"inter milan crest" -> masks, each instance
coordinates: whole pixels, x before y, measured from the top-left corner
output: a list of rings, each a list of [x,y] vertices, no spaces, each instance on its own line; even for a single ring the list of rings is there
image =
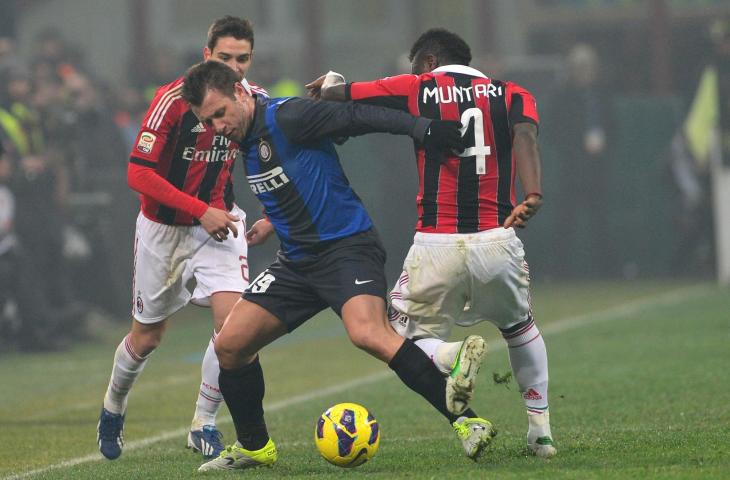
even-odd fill
[[[258,152],[261,162],[267,162],[271,159],[272,153],[271,147],[269,143],[262,138],[261,139],[258,148]]]

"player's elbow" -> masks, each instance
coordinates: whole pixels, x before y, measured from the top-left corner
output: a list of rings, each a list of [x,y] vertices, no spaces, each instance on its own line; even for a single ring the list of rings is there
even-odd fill
[[[516,148],[524,148],[537,150],[537,129],[534,125],[527,123],[517,123],[513,129],[513,146]]]
[[[129,187],[134,191],[141,192],[144,184],[146,176],[154,172],[149,167],[138,165],[129,161],[127,175],[127,182]]]

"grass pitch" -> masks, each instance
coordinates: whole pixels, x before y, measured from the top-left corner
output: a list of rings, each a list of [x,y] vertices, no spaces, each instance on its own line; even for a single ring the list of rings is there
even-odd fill
[[[279,462],[273,467],[240,472],[208,473],[200,477],[293,478],[476,478],[525,479],[728,478],[730,463],[730,389],[726,372],[730,359],[730,298],[728,290],[708,285],[639,282],[536,286],[532,295],[538,324],[545,336],[550,360],[550,401],[552,426],[559,453],[556,458],[544,461],[525,454],[526,417],[515,383],[496,386],[491,377],[509,372],[507,354],[496,330],[490,324],[458,332],[459,337],[475,331],[489,339],[490,352],[482,369],[474,409],[493,422],[500,432],[492,448],[477,463],[467,460],[449,425],[424,401],[406,389],[387,368],[350,345],[336,316],[326,312],[263,352],[262,363],[267,380],[265,409],[270,432],[280,450]],[[202,459],[184,448],[186,432],[193,412],[199,378],[199,363],[211,329],[207,311],[190,306],[179,314],[130,395],[125,431],[126,447],[121,458],[112,462],[103,459],[96,449],[95,429],[115,347],[126,332],[126,324],[104,334],[103,339],[65,353],[36,355],[7,354],[0,356],[0,479],[167,479],[194,478]],[[379,452],[371,462],[347,472],[321,460],[313,442],[314,423],[323,409],[346,400],[366,405],[381,423],[382,439]],[[229,444],[235,435],[225,408],[218,417]]]

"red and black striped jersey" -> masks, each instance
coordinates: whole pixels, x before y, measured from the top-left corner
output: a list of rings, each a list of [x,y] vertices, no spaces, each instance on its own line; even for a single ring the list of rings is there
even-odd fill
[[[159,88],[144,118],[130,157],[130,163],[154,169],[156,173],[180,191],[215,208],[231,210],[234,199],[231,176],[234,163],[238,153],[238,145],[222,136],[217,135],[198,120],[181,95],[183,77]],[[142,214],[156,222],[173,225],[191,225],[199,223],[190,213],[161,203],[148,194],[140,194]],[[249,83],[244,79],[242,83],[249,93],[267,95],[265,90]]]
[[[514,83],[489,78],[476,69],[461,65],[447,65],[421,75],[401,75],[368,82],[354,82],[347,85],[347,99],[355,101],[401,109],[415,115],[436,119],[461,121],[463,134],[468,141],[468,148],[458,155],[449,156],[443,163],[432,161],[426,162],[424,149],[417,147],[417,163],[419,175],[419,187],[417,197],[418,221],[416,231],[436,233],[471,233],[495,228],[502,225],[515,206],[515,161],[512,148],[512,128],[516,123],[529,122],[537,125],[539,121],[535,100],[528,91]]]

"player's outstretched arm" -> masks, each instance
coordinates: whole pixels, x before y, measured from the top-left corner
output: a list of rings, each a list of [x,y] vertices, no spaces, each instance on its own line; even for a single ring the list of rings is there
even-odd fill
[[[246,233],[246,239],[249,246],[253,246],[262,244],[275,232],[272,223],[267,219],[260,219],[252,225],[252,227]]]
[[[378,132],[410,136],[419,143],[445,150],[449,149],[463,150],[464,142],[460,130],[461,122],[434,120],[422,117],[415,117],[402,111],[371,105],[322,101],[318,102],[302,98],[292,98],[280,106],[276,113],[278,122],[288,139],[296,143],[303,143],[329,138],[348,136],[355,136]]]

